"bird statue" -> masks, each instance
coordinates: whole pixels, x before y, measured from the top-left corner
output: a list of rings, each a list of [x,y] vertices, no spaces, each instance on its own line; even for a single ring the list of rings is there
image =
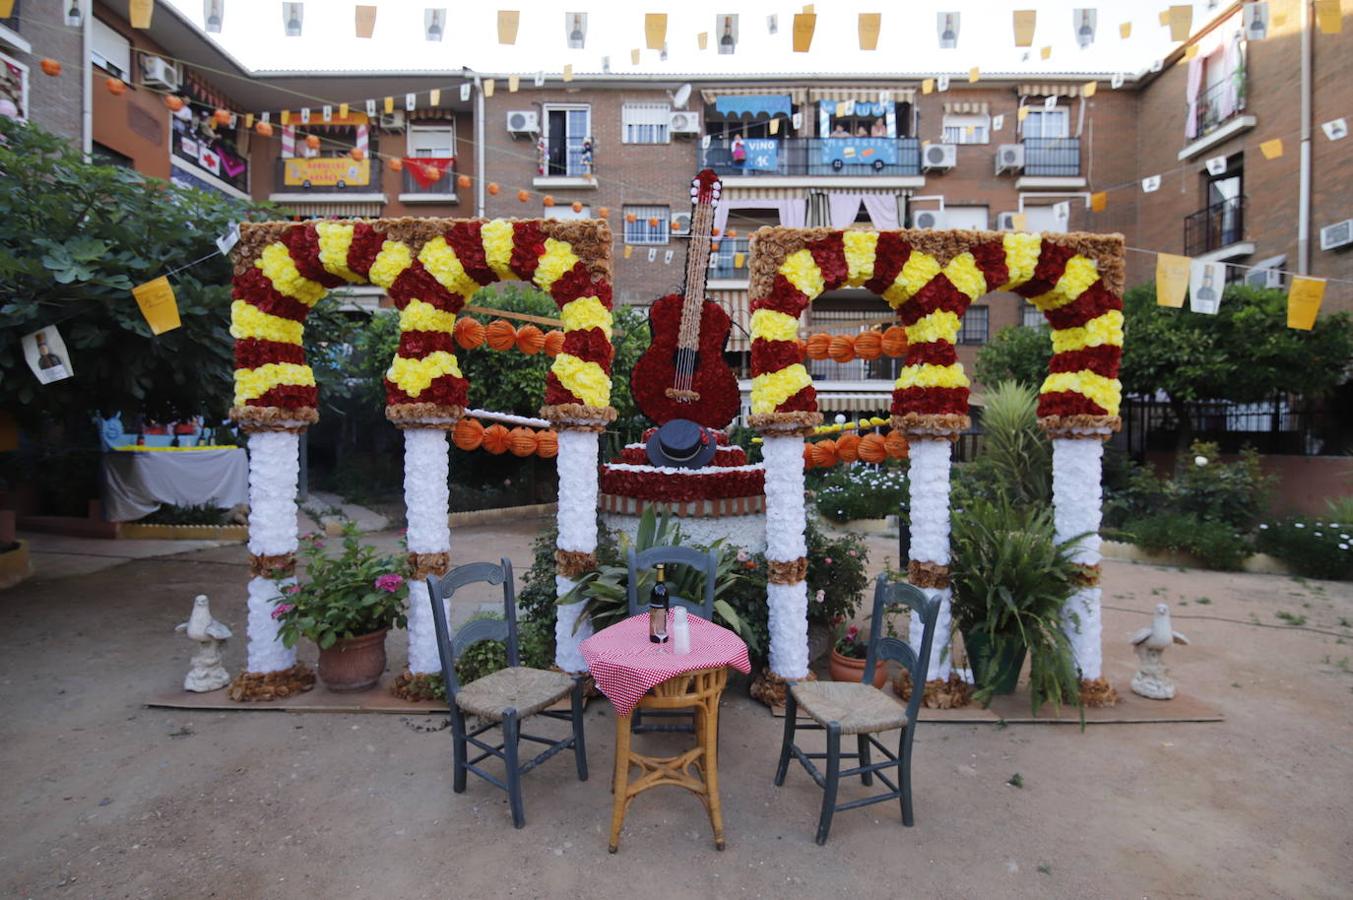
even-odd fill
[[[1168,604],[1158,603],[1155,607],[1155,614],[1151,624],[1139,630],[1130,638],[1139,659],[1139,671],[1132,677],[1131,686],[1133,692],[1150,699],[1169,700],[1175,696],[1175,689],[1162,659],[1162,653],[1174,643],[1185,645],[1190,643],[1186,637],[1172,629]]]
[[[191,668],[184,679],[184,689],[193,692],[209,692],[227,686],[231,679],[223,664],[221,651],[225,641],[233,635],[228,627],[212,617],[207,595],[199,595],[195,598],[192,611],[188,620],[176,626],[176,632],[185,632],[189,639],[198,643],[199,647],[191,659]]]

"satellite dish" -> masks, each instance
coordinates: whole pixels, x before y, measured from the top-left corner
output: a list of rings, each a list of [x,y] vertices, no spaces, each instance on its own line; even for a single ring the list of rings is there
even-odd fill
[[[692,85],[688,82],[679,87],[672,96],[673,105],[680,108],[684,108],[688,101],[692,92]]]

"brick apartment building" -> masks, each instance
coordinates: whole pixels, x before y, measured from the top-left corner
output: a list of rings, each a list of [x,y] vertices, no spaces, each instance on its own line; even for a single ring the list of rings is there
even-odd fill
[[[946,90],[924,91],[930,72],[891,77],[655,77],[583,72],[569,82],[521,73],[518,91],[507,90],[508,74],[452,71],[415,76],[245,70],[172,7],[158,5],[150,30],[132,30],[118,8],[96,1],[85,32],[65,25],[55,5],[19,0],[12,18],[0,22],[0,52],[24,72],[29,118],[87,145],[93,155],[152,175],[279,204],[296,216],[596,216],[605,208],[617,237],[615,257],[617,299],[640,306],[679,288],[684,269],[690,177],[706,165],[723,176],[724,229],[711,262],[709,293],[747,327],[747,235],[762,224],[1013,229],[1078,230],[1123,232],[1131,247],[1353,280],[1353,142],[1327,139],[1319,123],[1348,114],[1353,93],[1353,28],[1331,36],[1308,25],[1311,121],[1308,240],[1300,242],[1303,14],[1298,0],[1273,0],[1265,38],[1246,35],[1240,3],[1221,9],[1170,56],[1111,87],[1112,71],[1045,76],[986,73],[974,85],[955,72]],[[814,365],[825,409],[885,409],[896,360]],[[972,306],[960,337],[960,357],[970,368],[977,349],[1001,328],[1040,320],[1014,295],[992,294]],[[805,315],[804,330],[830,330],[886,313],[875,297],[851,289],[827,295]],[[203,130],[200,123],[215,108],[270,113],[275,134],[261,138],[244,124]],[[78,63],[84,36],[93,66],[87,95],[75,64],[62,79],[34,74],[43,55]],[[1129,283],[1150,278],[1154,256],[1133,252],[1129,258]],[[1332,284],[1323,311],[1353,309],[1353,294]],[[1281,274],[1236,268],[1233,276],[1283,286]],[[163,92],[172,87],[191,103],[175,117],[164,105]],[[746,333],[735,328],[729,349],[747,363]],[[1284,154],[1266,160],[1258,144],[1281,137]],[[109,77],[123,78],[129,88],[119,97],[103,87]],[[84,95],[92,108],[87,127],[76,114]],[[1106,192],[1106,208],[1092,212],[1090,196]],[[1141,180],[1161,175],[1159,189],[1144,193]],[[320,150],[307,150],[303,136],[321,136]],[[354,145],[369,149],[363,162],[347,155]]]

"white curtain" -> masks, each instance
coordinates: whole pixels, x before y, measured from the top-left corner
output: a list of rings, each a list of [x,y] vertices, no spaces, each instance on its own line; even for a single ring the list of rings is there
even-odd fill
[[[1222,118],[1227,118],[1236,112],[1239,104],[1239,82],[1242,77],[1240,73],[1242,51],[1239,39],[1227,40],[1223,49],[1222,60],[1227,86],[1222,92],[1219,113]]]
[[[889,194],[864,194],[863,202],[874,229],[880,231],[898,229],[899,223],[898,196]]]
[[[1197,136],[1197,102],[1203,74],[1204,59],[1200,54],[1189,61],[1187,76],[1186,93],[1187,110],[1186,121],[1186,138],[1193,139]]]
[[[848,227],[855,221],[861,203],[862,195],[857,193],[846,193],[828,192],[829,221],[832,228],[841,229]]]
[[[729,200],[722,200],[715,210],[713,225],[720,235],[725,233],[731,209],[772,209],[778,212],[781,226],[799,228],[804,227],[806,219],[805,200],[801,198],[794,199],[768,200],[761,199]],[[745,232],[751,229],[738,229]]]

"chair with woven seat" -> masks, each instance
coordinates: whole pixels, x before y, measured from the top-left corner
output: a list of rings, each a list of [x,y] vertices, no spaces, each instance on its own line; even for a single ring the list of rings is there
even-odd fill
[[[498,565],[482,562],[458,566],[439,579],[431,576],[427,579],[442,670],[447,692],[453,742],[453,791],[464,793],[469,771],[508,793],[514,827],[521,828],[525,823],[520,777],[564,749],[574,750],[578,779],[588,780],[583,721],[583,681],[563,673],[520,666],[515,595],[511,562],[504,557]],[[472,620],[452,636],[448,627],[447,604],[457,590],[473,583],[502,584],[504,597],[504,618]],[[506,646],[508,667],[461,686],[454,665],[467,648],[484,640],[501,640]],[[561,739],[534,736],[521,731],[521,720],[534,715],[571,722],[571,734]],[[518,754],[521,740],[542,744],[547,748],[533,758],[522,763]],[[477,765],[491,756],[502,760],[506,770],[505,779],[498,778]],[[503,742],[495,746],[479,738],[493,727],[501,727]],[[568,711],[546,709],[568,695],[572,701]],[[466,714],[482,720],[474,730],[467,731]],[[471,759],[467,753],[471,744],[480,752]]]
[[[912,745],[926,678],[940,600],[928,600],[920,590],[906,583],[889,584],[884,574],[877,578],[865,667],[861,682],[797,682],[787,691],[783,743],[774,781],[777,787],[783,785],[791,757],[798,760],[824,793],[816,837],[819,846],[826,842],[834,813],[900,798],[903,825],[913,826],[911,770]],[[904,606],[920,617],[923,626],[920,653],[898,638],[881,636],[885,614],[892,606]],[[872,685],[875,669],[891,658],[908,670],[913,688],[906,706]],[[872,786],[875,775],[889,791],[837,804],[839,779],[856,775],[865,786]],[[806,753],[794,742],[797,729],[827,731],[826,753]],[[874,735],[900,728],[898,751],[894,756]],[[841,753],[841,735],[857,736],[857,753]],[[860,765],[842,770],[841,759],[856,759]],[[897,768],[897,784],[893,783],[882,770]],[[871,751],[876,748],[886,759],[881,762],[871,762]],[[827,761],[825,775],[813,764],[815,758]],[[798,722],[799,710],[813,720],[813,725]]]
[[[640,552],[631,547],[628,554],[627,602],[630,616],[647,610],[647,599],[638,597],[639,573],[660,564],[665,566],[686,565],[704,574],[703,596],[697,599],[678,596],[674,593],[669,595],[671,604],[684,607],[690,612],[712,622],[719,555],[713,551],[702,551],[682,546],[665,545],[652,547]],[[633,731],[637,733],[665,732],[680,733],[695,733],[694,714],[676,709],[636,711],[633,718]],[[657,724],[643,721],[645,712],[650,719],[681,719],[688,720],[667,724]]]

